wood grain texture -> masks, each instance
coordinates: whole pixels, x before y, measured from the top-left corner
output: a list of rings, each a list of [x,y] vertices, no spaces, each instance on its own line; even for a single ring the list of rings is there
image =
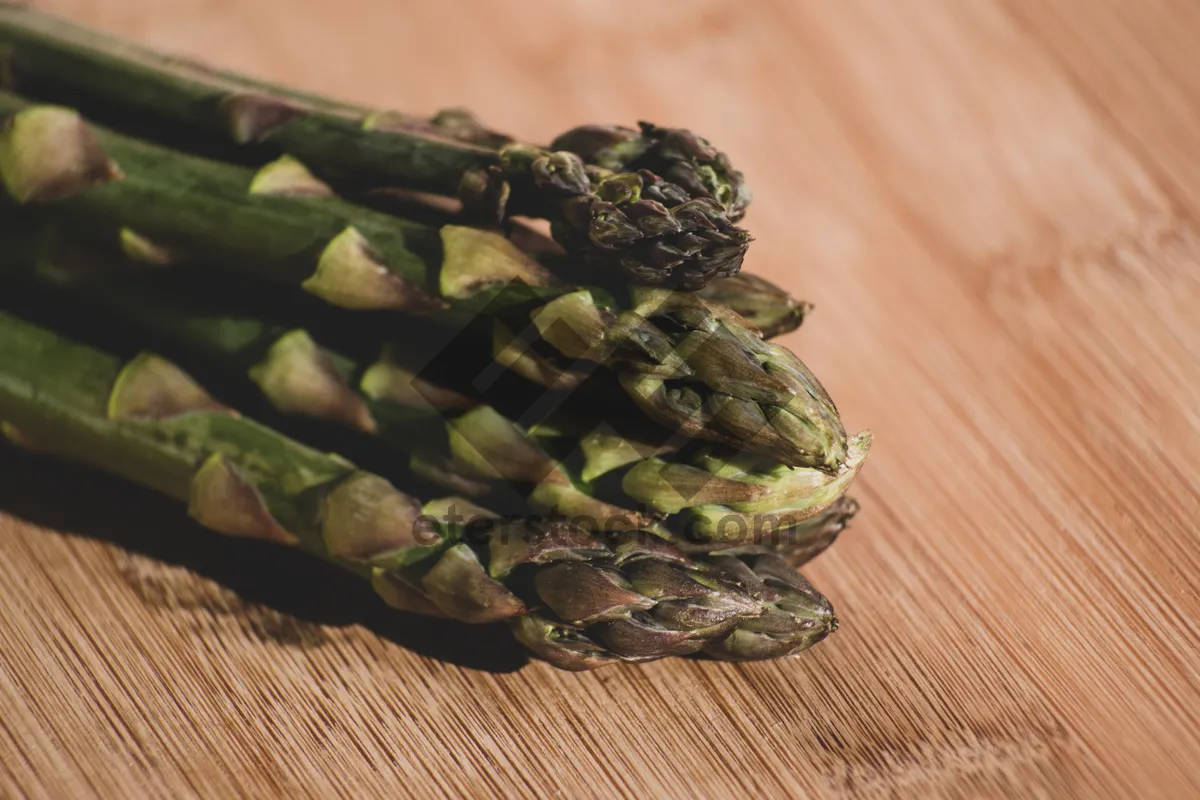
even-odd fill
[[[788,341],[823,378],[852,427],[871,426],[878,443],[856,491],[865,509],[849,534],[807,571],[838,607],[841,631],[803,658],[746,666],[679,660],[575,675],[528,663],[501,631],[463,629],[387,614],[362,587],[292,554],[212,536],[180,522],[170,505],[112,481],[2,450],[0,468],[0,797],[450,796],[1191,797],[1200,783],[1200,272],[1200,10],[1188,0],[923,0],[919,2],[524,2],[340,0],[55,0],[44,7],[158,46],[327,93],[419,111],[464,104],[498,127],[542,140],[577,122],[650,120],[696,128],[729,152],[757,193],[747,223],[757,237],[747,264],[817,303],[817,313]]]

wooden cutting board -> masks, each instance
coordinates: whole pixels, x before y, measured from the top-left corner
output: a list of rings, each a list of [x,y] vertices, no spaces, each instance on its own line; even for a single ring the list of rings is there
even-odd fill
[[[342,0],[46,0],[45,8],[171,50],[353,100],[420,111],[465,104],[497,127],[541,141],[582,120],[690,125],[729,152],[757,193],[747,224],[757,237],[747,264],[818,304],[816,313],[789,342],[823,378],[853,428],[872,427],[878,444],[855,490],[865,510],[836,548],[806,570],[838,607],[842,629],[798,659],[742,666],[679,660],[572,675],[526,661],[502,631],[417,622],[388,613],[361,587],[291,553],[219,540],[184,523],[169,504],[108,479],[0,450],[0,795],[7,797],[783,796],[848,797],[1194,797],[1200,780],[1200,228],[1200,6],[1186,0],[924,0],[920,2],[544,0],[529,2]]]

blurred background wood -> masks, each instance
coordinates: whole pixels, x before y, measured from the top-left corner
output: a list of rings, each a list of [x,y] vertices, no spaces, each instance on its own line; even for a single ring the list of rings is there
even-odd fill
[[[166,504],[114,482],[3,450],[0,466],[0,797],[479,796],[1188,797],[1200,786],[1200,432],[1200,59],[1200,6],[1185,0],[926,0],[917,3],[569,1],[400,3],[376,0],[45,0],[45,9],[224,66],[368,103],[425,111],[465,104],[498,128],[543,141],[576,122],[649,120],[695,128],[729,152],[757,193],[747,223],[757,238],[746,264],[817,304],[817,312],[789,341],[824,380],[853,428],[873,427],[878,445],[858,485],[865,511],[839,545],[807,571],[838,607],[842,631],[798,660],[741,666],[678,660],[575,676],[530,663],[497,632],[479,632],[499,655],[455,643],[462,630],[391,616],[360,588],[300,559],[190,530]]]

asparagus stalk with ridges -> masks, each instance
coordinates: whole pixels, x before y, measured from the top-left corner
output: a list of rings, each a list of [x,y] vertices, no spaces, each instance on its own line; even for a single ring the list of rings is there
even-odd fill
[[[632,310],[611,311],[596,290],[566,288],[500,236],[471,228],[447,225],[438,231],[363,209],[325,195],[322,186],[293,161],[279,162],[255,174],[234,166],[191,157],[87,125],[70,109],[30,105],[13,95],[0,93],[0,112],[12,115],[0,140],[0,176],[13,200],[80,226],[124,228],[129,252],[164,263],[188,257],[251,271],[277,281],[295,284],[335,304],[353,308],[395,308],[462,318],[472,313],[496,317],[498,362],[550,386],[575,378],[519,344],[517,334],[531,329],[561,357],[608,365],[620,375],[623,388],[652,418],[693,438],[708,438],[758,450],[787,465],[814,467],[835,475],[843,471],[847,455],[845,434],[833,403],[814,376],[790,351],[757,337],[732,311],[685,293],[638,289]]]
[[[578,155],[515,142],[495,149],[429,133],[431,125],[388,113],[365,114],[351,106],[324,101],[147,51],[22,7],[0,3],[0,44],[6,48],[4,73],[18,90],[62,102],[85,103],[98,112],[149,120],[160,137],[173,125],[184,142],[204,139],[291,154],[329,181],[363,187],[398,185],[461,196],[471,210],[495,221],[512,214],[548,217],[563,245],[601,270],[620,270],[645,283],[693,288],[738,271],[750,240],[700,180],[688,190],[645,169],[618,173],[585,164]],[[675,146],[676,161],[689,158]]]
[[[837,625],[828,602],[772,554],[752,553],[695,560],[652,538],[630,533],[608,544],[561,520],[485,520],[481,531],[444,525],[424,515],[421,505],[378,476],[359,470],[344,459],[312,450],[225,408],[169,361],[147,354],[126,362],[6,313],[0,313],[0,416],[6,436],[22,445],[104,469],[187,503],[191,517],[217,532],[298,546],[367,577],[385,600],[404,610],[441,614],[474,624],[514,619],[517,637],[556,665],[579,670],[618,660],[636,661],[706,651],[723,658],[763,658],[797,652],[825,638]]]

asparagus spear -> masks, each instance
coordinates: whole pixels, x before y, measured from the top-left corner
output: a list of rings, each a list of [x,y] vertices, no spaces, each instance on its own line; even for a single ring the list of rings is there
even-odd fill
[[[342,307],[404,309],[463,321],[473,314],[495,320],[496,361],[545,386],[577,385],[580,376],[521,342],[528,333],[562,358],[608,365],[620,375],[623,388],[651,418],[690,437],[711,439],[757,450],[787,465],[812,467],[836,476],[844,470],[847,454],[845,433],[831,399],[807,367],[786,348],[762,340],[725,308],[684,293],[638,288],[631,310],[612,311],[600,290],[566,288],[500,236],[472,228],[445,226],[439,231],[369,211],[327,195],[327,188],[292,160],[281,160],[254,174],[234,166],[199,159],[86,125],[71,109],[30,105],[14,95],[0,93],[0,114],[12,115],[0,138],[0,177],[12,199],[80,226],[124,228],[129,252],[160,263],[194,257],[292,284]]]
[[[238,92],[263,95],[334,116],[359,118],[367,131],[379,129],[448,138],[494,150],[520,143],[514,137],[492,130],[464,108],[446,108],[428,118],[392,110],[382,111],[284,87],[159,53],[91,31],[13,3],[0,3],[0,34],[9,44],[9,80],[60,92],[99,91],[112,76],[154,78],[150,86],[164,92],[164,98],[181,88],[164,86],[172,80],[189,82],[183,90],[195,95]],[[717,199],[733,222],[741,218],[752,198],[741,173],[731,167],[728,157],[692,131],[640,122],[637,130],[620,126],[590,125],[576,127],[557,137],[547,150],[572,152],[587,164],[620,173],[648,169],[687,189],[691,196]],[[78,63],[104,62],[107,71],[102,78],[67,73],[73,58]],[[214,122],[190,108],[187,112],[175,110],[170,116],[192,126],[198,119],[208,126]],[[145,111],[150,102],[145,99],[125,99],[122,104]],[[132,87],[128,80],[106,90],[119,92],[122,99]],[[379,164],[379,169],[406,168],[401,165]]]
[[[806,649],[837,627],[829,603],[777,558],[768,554],[725,555],[706,561],[692,560],[653,538],[630,533],[607,544],[560,520],[485,520],[480,531],[429,518],[417,501],[339,457],[314,451],[224,408],[171,362],[145,353],[128,363],[8,314],[0,312],[0,416],[9,439],[104,469],[187,503],[190,516],[216,532],[295,545],[368,578],[385,601],[405,610],[441,614],[475,624],[513,619],[517,637],[555,665],[581,670],[617,660],[637,661],[704,651],[734,659],[771,657]],[[549,632],[540,637],[530,634],[530,626]]]
[[[750,239],[700,181],[693,182],[701,197],[645,169],[617,173],[587,165],[576,154],[512,142],[494,150],[451,138],[429,135],[428,126],[396,114],[364,114],[351,106],[327,102],[147,51],[19,6],[0,4],[0,43],[7,48],[5,72],[22,92],[47,96],[127,118],[150,120],[159,136],[177,127],[184,142],[207,139],[287,153],[301,160],[327,181],[370,188],[395,184],[447,194],[458,193],[472,211],[498,221],[511,213],[552,219],[557,237],[568,249],[601,270],[621,270],[639,282],[691,289],[738,271]]]
[[[578,475],[548,453],[533,435],[497,411],[453,387],[430,382],[405,363],[400,347],[385,344],[378,359],[368,364],[318,344],[307,331],[251,314],[230,312],[227,303],[206,301],[203,287],[174,275],[139,270],[92,245],[33,231],[27,226],[21,231],[4,231],[6,249],[0,256],[0,275],[28,276],[57,291],[39,305],[86,305],[103,310],[106,328],[129,323],[190,366],[218,367],[222,373],[251,381],[278,411],[317,418],[373,434],[407,456],[411,470],[455,492],[478,495],[514,487],[537,510],[565,514],[591,528],[607,529],[649,525],[653,521],[636,507],[677,515],[673,521],[690,534],[685,542],[748,542],[768,539],[785,530],[800,529],[786,538],[789,551],[804,551],[827,538],[825,513],[848,483],[812,470],[718,474],[726,456],[705,455],[697,467],[668,457],[665,449],[588,429],[571,433],[566,449],[583,451],[582,473]],[[624,494],[604,500],[589,483],[615,470],[624,470]],[[801,524],[815,517],[824,519],[810,528]]]

